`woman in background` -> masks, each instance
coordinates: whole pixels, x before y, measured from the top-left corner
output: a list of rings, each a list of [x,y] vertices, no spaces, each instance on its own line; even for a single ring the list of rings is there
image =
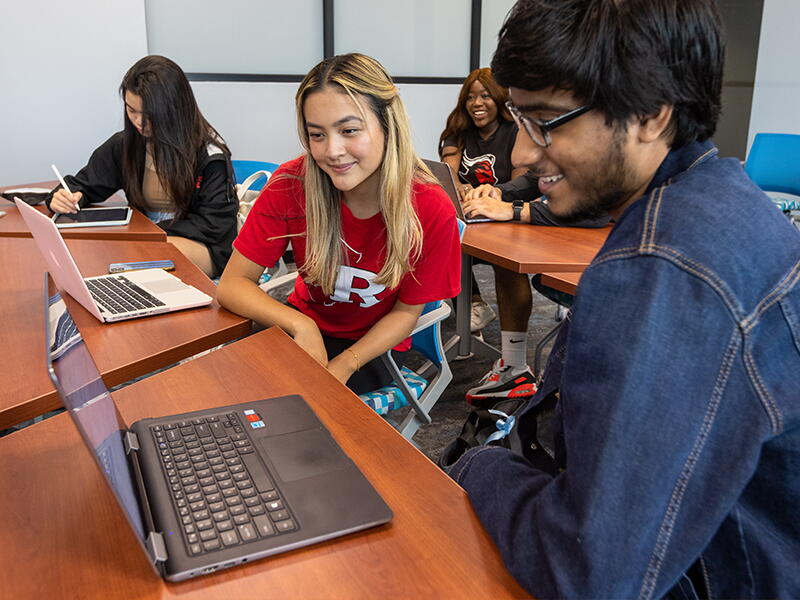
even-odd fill
[[[78,206],[102,202],[122,188],[131,207],[139,209],[166,231],[168,240],[210,277],[216,277],[222,272],[230,256],[237,229],[236,215],[238,207],[229,150],[219,134],[202,116],[186,76],[177,64],[162,56],[152,55],[140,59],[124,76],[119,90],[125,105],[124,130],[116,133],[94,151],[87,165],[74,176],[66,175],[65,180],[72,194],[58,185],[47,204],[52,211],[63,213],[76,212]]]
[[[457,188],[462,199],[470,190],[484,184],[495,186],[525,173],[525,169],[512,169],[511,154],[516,137],[517,127],[505,105],[508,98],[508,91],[496,83],[489,68],[483,68],[472,71],[462,85],[456,106],[448,117],[445,128],[440,137],[439,146],[439,158],[451,167],[457,184]],[[471,317],[471,332],[481,330],[496,317],[494,311],[482,298],[475,277],[473,278]]]
[[[277,325],[292,336],[297,343],[356,393],[370,392],[392,381],[379,356],[394,348],[396,361],[411,344],[408,338],[426,303],[456,296],[460,280],[460,241],[453,204],[414,152],[406,113],[392,80],[376,60],[358,53],[331,57],[314,67],[301,83],[296,98],[298,129],[306,154],[279,167],[261,194],[234,244],[235,250],[218,286],[218,301],[228,309],[268,326]],[[281,256],[290,240],[299,274],[287,306],[265,294],[256,284],[262,271]]]

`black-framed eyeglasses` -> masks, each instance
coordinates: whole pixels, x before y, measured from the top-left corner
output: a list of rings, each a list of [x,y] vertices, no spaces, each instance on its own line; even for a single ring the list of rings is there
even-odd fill
[[[583,105],[549,121],[538,121],[525,116],[509,100],[505,104],[515,122],[519,128],[525,130],[534,143],[542,147],[549,147],[552,142],[550,131],[574,119],[594,108],[591,104]]]

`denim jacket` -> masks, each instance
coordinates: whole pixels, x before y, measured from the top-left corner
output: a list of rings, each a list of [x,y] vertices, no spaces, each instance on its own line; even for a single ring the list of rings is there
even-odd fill
[[[502,448],[484,447],[465,454],[449,472],[466,490],[477,513],[498,546],[509,571],[536,597],[646,598],[673,597],[751,598],[800,597],[800,234],[747,177],[735,159],[719,159],[711,143],[695,143],[668,154],[645,194],[627,209],[583,277],[572,312],[556,342],[538,392],[519,417],[518,433],[525,449],[530,447],[534,406],[550,394],[559,394],[556,415],[556,458],[560,469],[555,477],[535,469],[527,459]]]

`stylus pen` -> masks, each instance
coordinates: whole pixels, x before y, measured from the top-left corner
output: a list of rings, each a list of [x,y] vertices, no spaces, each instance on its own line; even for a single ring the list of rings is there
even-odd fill
[[[57,168],[54,164],[51,164],[51,167],[58,179],[63,188],[72,196],[72,193],[70,189],[67,185],[65,181]],[[77,203],[74,205],[77,211],[80,211],[79,203]]]

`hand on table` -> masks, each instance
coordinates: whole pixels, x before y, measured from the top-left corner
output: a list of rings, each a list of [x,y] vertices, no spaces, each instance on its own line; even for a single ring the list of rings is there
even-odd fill
[[[502,200],[502,191],[498,188],[488,184],[482,184],[476,188],[472,188],[461,200],[465,201],[485,196],[489,196],[498,200]]]
[[[473,186],[469,184],[465,184],[457,183],[457,188],[459,196],[463,202],[466,196],[474,190]]]
[[[467,218],[472,218],[482,216],[489,218],[496,221],[508,221],[513,219],[513,209],[512,204],[502,200],[502,192],[497,188],[487,185],[483,185],[472,190],[465,198],[462,202],[463,211]]]
[[[50,204],[50,208],[53,212],[60,213],[76,213],[78,205],[83,196],[82,192],[76,192],[71,194],[62,188],[54,194]]]
[[[316,325],[309,319],[311,324],[299,328],[294,332],[293,337],[294,341],[324,367],[328,366],[327,352],[320,332]]]
[[[341,383],[346,384],[349,379],[356,370],[355,362],[355,358],[351,352],[346,350],[329,361],[327,368]]]

